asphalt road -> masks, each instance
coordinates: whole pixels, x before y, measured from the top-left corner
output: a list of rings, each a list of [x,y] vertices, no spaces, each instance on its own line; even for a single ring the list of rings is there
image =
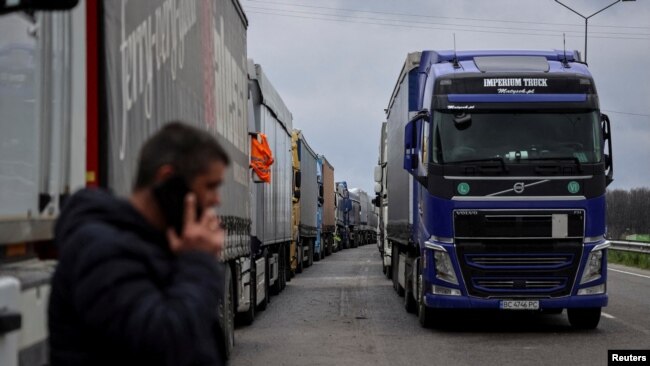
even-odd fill
[[[650,272],[610,265],[609,283],[610,305],[605,309],[598,330],[577,332],[570,327],[565,312],[560,315],[466,312],[452,315],[449,326],[439,329],[422,329],[416,316],[405,311],[402,298],[395,293],[390,282],[382,275],[380,258],[375,244],[336,253],[311,267],[291,281],[283,293],[273,298],[266,311],[258,314],[254,325],[237,329],[232,365],[370,365],[377,366],[412,365],[607,365],[607,349],[650,349]]]

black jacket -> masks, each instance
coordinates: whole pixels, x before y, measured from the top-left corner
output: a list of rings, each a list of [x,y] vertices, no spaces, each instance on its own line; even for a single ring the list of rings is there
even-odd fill
[[[210,255],[198,252],[189,252],[175,255],[170,252],[165,234],[155,229],[127,202],[100,190],[83,190],[70,197],[55,227],[55,240],[59,253],[59,261],[52,282],[49,310],[50,355],[52,366],[67,365],[219,365],[224,363],[216,341],[220,338],[217,310],[223,291],[224,265],[219,263]]]

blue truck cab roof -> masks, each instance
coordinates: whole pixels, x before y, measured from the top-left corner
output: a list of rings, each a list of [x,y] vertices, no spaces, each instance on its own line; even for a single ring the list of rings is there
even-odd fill
[[[417,98],[409,98],[409,110],[414,111],[424,108],[441,109],[550,109],[598,109],[599,103],[593,79],[586,65],[580,61],[579,52],[573,51],[553,50],[548,51],[522,50],[504,50],[460,51],[446,50],[444,51],[426,51],[410,54],[404,67],[403,74],[408,68],[410,58],[411,70],[409,74],[411,94]]]
[[[419,67],[419,72],[427,72],[433,65],[433,71],[436,76],[440,76],[449,74],[468,73],[485,73],[485,71],[480,70],[475,61],[476,59],[487,58],[514,58],[545,59],[548,65],[547,73],[553,74],[558,73],[569,74],[577,74],[592,77],[586,65],[580,59],[578,51],[566,51],[566,58],[564,50],[494,50],[472,51],[462,51],[444,50],[442,51],[422,51]],[[532,71],[528,69],[521,70],[511,69],[510,72],[525,71]],[[460,67],[454,67],[454,60],[457,60]]]

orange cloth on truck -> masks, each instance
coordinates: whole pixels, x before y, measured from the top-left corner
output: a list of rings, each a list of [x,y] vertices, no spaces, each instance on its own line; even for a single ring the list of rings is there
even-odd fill
[[[271,171],[270,167],[274,161],[271,149],[270,148],[265,134],[261,133],[251,137],[251,159],[250,166],[257,175],[263,182],[270,183],[271,181]]]

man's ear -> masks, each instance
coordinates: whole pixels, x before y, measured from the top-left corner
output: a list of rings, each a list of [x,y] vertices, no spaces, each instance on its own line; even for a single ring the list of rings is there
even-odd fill
[[[165,164],[160,167],[156,172],[154,181],[155,183],[159,183],[164,181],[172,177],[176,172],[173,166],[169,164]]]

